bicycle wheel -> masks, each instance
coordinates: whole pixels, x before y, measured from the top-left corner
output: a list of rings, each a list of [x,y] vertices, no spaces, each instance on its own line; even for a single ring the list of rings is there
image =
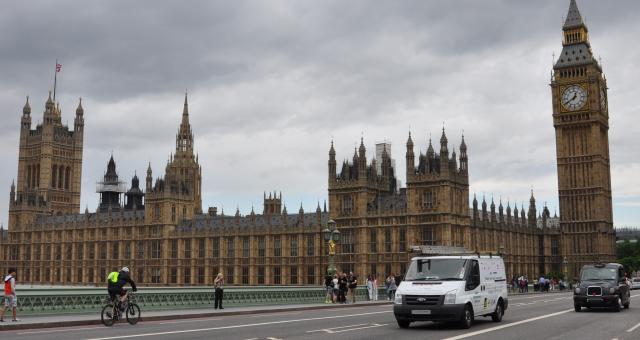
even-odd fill
[[[137,323],[140,320],[141,316],[139,305],[131,303],[128,307],[126,311],[126,318],[129,324],[133,325]]]
[[[101,314],[101,319],[102,323],[106,326],[111,326],[113,325],[115,321],[113,317],[114,309],[114,305],[112,304],[108,304],[103,307]]]

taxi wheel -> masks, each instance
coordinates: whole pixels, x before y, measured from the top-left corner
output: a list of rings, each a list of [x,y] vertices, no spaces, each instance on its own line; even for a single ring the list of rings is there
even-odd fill
[[[621,311],[621,307],[622,301],[620,297],[618,297],[616,302],[613,308],[614,312],[619,312]]]
[[[577,305],[574,305],[574,308],[575,312],[580,312],[581,310],[581,306]]]
[[[396,319],[397,323],[400,328],[409,328],[410,322],[410,321],[400,319]]]

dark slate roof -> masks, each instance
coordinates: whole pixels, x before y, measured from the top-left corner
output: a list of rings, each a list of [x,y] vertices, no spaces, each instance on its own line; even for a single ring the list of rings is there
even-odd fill
[[[565,22],[563,26],[564,29],[568,29],[578,27],[584,25],[583,21],[575,0],[571,0],[570,5],[567,16]]]
[[[189,232],[193,230],[216,229],[222,228],[226,229],[235,228],[245,229],[256,228],[265,228],[271,226],[272,228],[291,227],[299,226],[299,214],[275,215],[250,215],[239,217],[225,215],[213,216],[204,214],[195,216],[192,220],[183,220],[176,228],[176,232]],[[303,214],[302,223],[302,227],[308,227],[317,226],[317,212]],[[328,220],[329,214],[323,212],[321,215],[321,225],[325,225]]]
[[[581,43],[577,44],[564,46],[562,51],[554,67],[554,68],[558,68],[596,63],[596,61],[590,50],[589,46],[585,43]]]

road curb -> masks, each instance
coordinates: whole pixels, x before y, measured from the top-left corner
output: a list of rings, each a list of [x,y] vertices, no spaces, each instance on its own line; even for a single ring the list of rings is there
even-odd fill
[[[333,304],[306,306],[302,306],[286,308],[272,309],[242,310],[233,310],[221,312],[208,312],[189,314],[159,315],[146,317],[142,317],[141,322],[150,321],[175,320],[227,316],[262,314],[294,311],[315,310],[345,308],[387,305],[391,305],[392,301],[382,301],[363,304]],[[94,325],[102,325],[99,315],[97,319],[47,322],[23,324],[8,324],[0,325],[0,332],[5,331],[18,330],[53,328],[81,326]]]

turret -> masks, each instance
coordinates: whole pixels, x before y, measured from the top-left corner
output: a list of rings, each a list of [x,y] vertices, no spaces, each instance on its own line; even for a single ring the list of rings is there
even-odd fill
[[[490,208],[491,216],[491,221],[494,222],[496,221],[496,207],[492,196]]]
[[[330,187],[331,185],[335,180],[336,176],[336,157],[335,159],[336,154],[333,143],[332,139],[329,152],[328,171],[328,177]]]
[[[406,168],[407,178],[414,172],[415,166],[414,145],[414,144],[411,137],[411,133],[409,131],[409,134],[406,146],[407,147],[406,156]]]
[[[152,175],[152,170],[149,161],[149,163],[146,175],[146,193],[150,193],[152,190],[152,184],[153,180]]]
[[[501,199],[499,200],[498,215],[498,222],[500,223],[504,223],[503,205],[502,204]]]
[[[76,110],[76,115],[74,121],[74,129],[75,133],[79,133],[81,137],[82,135],[82,131],[84,124],[84,110],[82,106],[82,98],[79,98],[79,102],[77,107]]]
[[[462,136],[462,141],[460,147],[460,171],[466,173],[467,173],[468,169],[468,161],[467,150],[467,146],[464,139],[464,133]]]
[[[488,217],[487,206],[486,200],[484,196],[483,195],[482,210],[482,217],[483,221],[486,221]]]
[[[455,173],[456,171],[457,173],[457,164],[455,148],[454,148],[452,152],[452,155],[450,161],[449,159],[450,166],[450,170]]]
[[[15,183],[16,182],[12,181],[10,192],[10,206],[14,204],[15,202]]]
[[[520,211],[521,217],[521,221],[520,221],[523,225],[526,221],[526,217],[525,214],[524,207],[525,206],[521,205],[521,209]]]
[[[530,203],[528,213],[528,222],[530,227],[535,227],[536,225],[536,220],[537,216],[536,213],[535,200],[534,195],[532,189],[531,194]]]
[[[473,203],[473,219],[476,220],[478,219],[478,203],[475,192],[472,205]]]
[[[29,131],[31,126],[31,108],[29,102],[29,95],[28,97],[27,95],[25,104],[23,108],[23,114],[21,118],[21,134],[23,133],[22,131]]]
[[[366,149],[363,142],[363,138],[361,138],[361,141],[358,152],[358,163],[359,179],[363,179],[362,180],[366,179],[366,171],[367,167],[366,154]]]
[[[448,141],[446,136],[444,127],[443,126],[442,135],[440,141],[440,171],[441,175],[446,176],[448,173],[449,165],[447,161],[449,159],[448,146]]]

